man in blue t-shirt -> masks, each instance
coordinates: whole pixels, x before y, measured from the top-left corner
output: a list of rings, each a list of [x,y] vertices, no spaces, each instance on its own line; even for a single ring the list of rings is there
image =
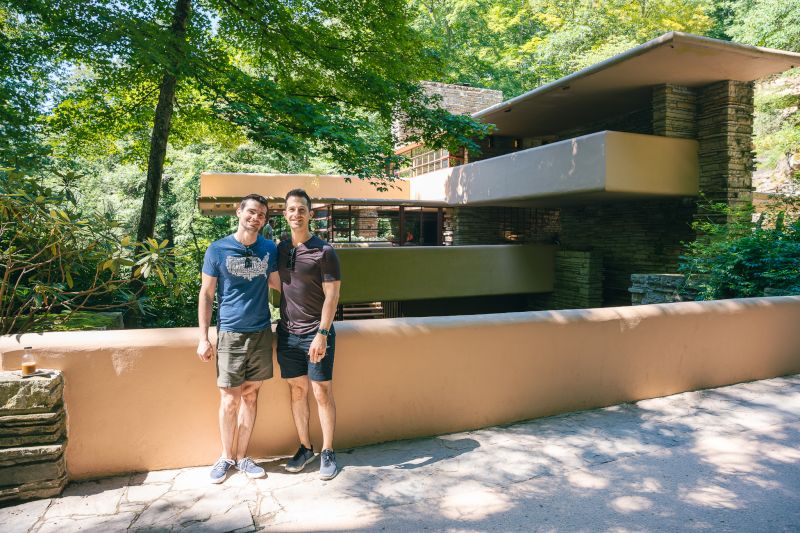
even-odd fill
[[[245,454],[255,421],[258,393],[263,380],[272,378],[272,333],[268,300],[268,282],[279,284],[277,269],[277,249],[275,243],[259,235],[267,214],[267,201],[263,196],[252,194],[242,199],[236,213],[240,223],[235,233],[212,243],[206,251],[202,273],[202,282],[198,303],[199,341],[197,352],[200,359],[206,362],[212,359],[214,351],[208,337],[214,297],[218,298],[217,335],[217,383],[221,396],[219,420],[222,443],[222,454],[211,470],[210,476],[212,483],[220,483],[225,480],[229,469],[234,466],[251,478],[265,477],[265,471]]]

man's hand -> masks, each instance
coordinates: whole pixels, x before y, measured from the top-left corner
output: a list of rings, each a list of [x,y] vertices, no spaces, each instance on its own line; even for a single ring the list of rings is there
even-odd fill
[[[327,337],[319,333],[317,333],[314,338],[309,349],[309,358],[312,363],[317,363],[321,361],[326,355],[327,343]]]
[[[213,348],[211,344],[208,340],[201,340],[198,345],[197,352],[196,352],[201,361],[207,362],[211,360],[213,356]]]

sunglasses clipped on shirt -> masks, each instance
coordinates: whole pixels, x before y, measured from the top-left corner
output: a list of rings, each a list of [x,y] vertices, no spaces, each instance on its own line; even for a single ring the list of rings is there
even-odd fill
[[[244,264],[245,268],[252,268],[252,262],[253,252],[248,245],[245,248],[245,259]]]
[[[292,271],[294,271],[296,256],[296,247],[292,247],[289,251],[289,256],[287,264],[287,268]]]

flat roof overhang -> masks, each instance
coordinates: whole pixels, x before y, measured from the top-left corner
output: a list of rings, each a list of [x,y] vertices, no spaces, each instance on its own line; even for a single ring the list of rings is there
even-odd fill
[[[649,105],[653,86],[668,84],[697,88],[724,80],[748,82],[800,66],[800,54],[745,45],[677,32],[670,32],[621,54],[511,99],[473,114],[475,118],[497,125],[496,134],[515,137],[544,136],[577,127],[608,117],[626,113]]]
[[[699,188],[698,142],[694,140],[605,131],[455,167],[443,169],[406,180],[397,180],[397,187],[383,192],[355,178],[348,183],[343,176],[280,175],[272,174],[201,174],[201,196],[198,200],[201,211],[208,215],[233,214],[240,198],[252,192],[264,195],[280,206],[287,191],[298,186],[306,188],[314,203],[334,203],[354,205],[447,207],[464,206],[558,206],[637,198],[697,196]]]

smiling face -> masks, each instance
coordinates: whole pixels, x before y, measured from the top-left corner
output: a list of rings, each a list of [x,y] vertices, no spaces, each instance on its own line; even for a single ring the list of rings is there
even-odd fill
[[[285,218],[289,226],[292,231],[303,231],[308,229],[310,219],[313,213],[307,204],[305,198],[297,196],[289,196],[286,200],[286,205],[284,213]]]
[[[265,225],[267,214],[267,207],[256,200],[251,199],[246,201],[243,207],[239,207],[236,212],[239,219],[239,228],[249,232],[257,232]]]

